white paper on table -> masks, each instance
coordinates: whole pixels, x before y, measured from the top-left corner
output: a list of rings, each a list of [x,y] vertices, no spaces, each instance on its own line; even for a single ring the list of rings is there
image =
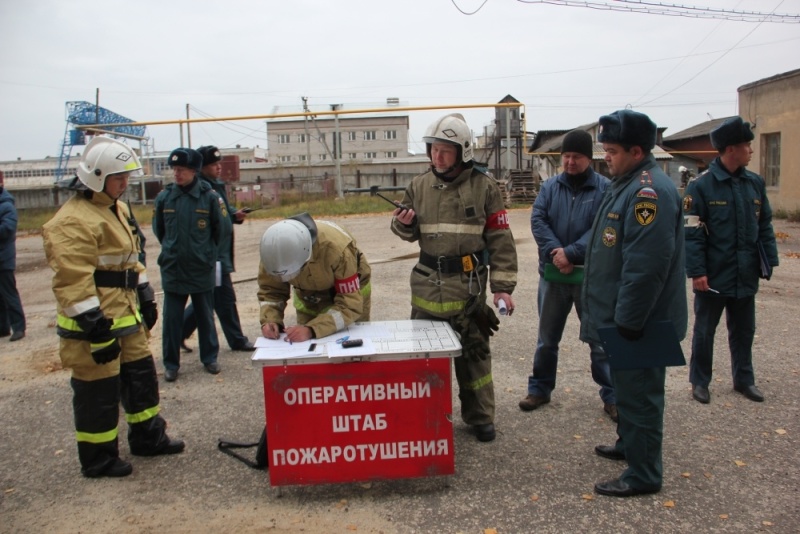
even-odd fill
[[[256,352],[253,357],[254,360],[278,360],[288,358],[296,358],[312,356],[318,356],[323,354],[323,345],[313,339],[301,342],[290,343],[285,340],[286,334],[282,333],[278,339],[274,340],[263,337],[259,337],[254,344],[256,348]],[[310,350],[312,344],[315,344],[315,350]]]
[[[375,348],[371,339],[366,338],[362,338],[363,343],[361,346],[344,348],[341,343],[331,342],[325,344],[328,358],[356,356],[375,355]],[[352,337],[349,339],[357,339]]]
[[[346,333],[350,338],[375,339],[381,339],[389,337],[393,337],[389,330],[389,329],[382,325],[378,325],[358,323],[355,323],[346,328]]]

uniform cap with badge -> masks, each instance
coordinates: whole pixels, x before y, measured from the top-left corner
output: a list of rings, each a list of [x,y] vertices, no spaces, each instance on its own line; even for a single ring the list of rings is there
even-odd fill
[[[168,159],[168,163],[170,167],[180,166],[198,171],[201,169],[203,160],[202,156],[197,150],[182,147],[172,150]]]
[[[208,165],[216,163],[222,160],[222,156],[220,150],[216,146],[210,145],[202,146],[197,149],[200,154],[202,158],[202,166],[204,167]]]

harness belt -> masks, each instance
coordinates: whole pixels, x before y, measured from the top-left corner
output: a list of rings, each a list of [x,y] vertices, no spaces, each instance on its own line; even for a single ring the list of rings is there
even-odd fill
[[[431,255],[420,250],[419,263],[432,269],[435,269],[443,274],[451,274],[465,272],[471,272],[481,265],[488,265],[488,251],[485,249],[468,255],[448,257]]]
[[[130,270],[118,271],[102,271],[98,270],[94,272],[94,279],[97,287],[116,287],[130,289],[137,289],[139,278],[139,273],[129,269]]]

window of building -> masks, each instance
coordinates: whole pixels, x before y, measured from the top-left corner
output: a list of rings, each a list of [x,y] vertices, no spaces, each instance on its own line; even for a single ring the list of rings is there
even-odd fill
[[[306,161],[307,159],[306,155],[300,155],[299,157],[299,161]]]
[[[288,134],[279,134],[278,137],[278,143],[281,144],[289,144],[290,142],[290,135]]]
[[[377,158],[377,153],[373,152],[366,152],[365,154],[365,158],[368,159],[373,159]]]
[[[298,143],[305,143],[307,139],[306,140],[306,135],[305,133],[301,133],[297,135],[297,139]]]
[[[387,130],[389,131],[384,131],[384,139],[387,140],[393,140],[397,139],[397,131],[395,130]]]
[[[765,181],[765,185],[769,187],[778,187],[780,176],[780,160],[781,138],[780,133],[772,133],[762,135],[762,151],[763,167],[761,173]]]
[[[357,132],[353,131],[349,131],[351,132],[348,132],[348,141],[356,141],[357,136]]]
[[[327,154],[320,154],[319,158],[322,162],[323,161],[327,160]]]
[[[291,156],[283,155],[285,156],[280,156],[280,161],[285,163],[286,162],[290,162],[291,160]]]
[[[355,159],[357,158],[357,154],[355,153],[349,153],[349,159]]]
[[[386,152],[386,158],[396,158],[397,156],[397,152],[395,151],[388,151],[390,152]]]
[[[373,131],[364,131],[364,140],[375,140],[376,138],[376,131],[372,130]]]

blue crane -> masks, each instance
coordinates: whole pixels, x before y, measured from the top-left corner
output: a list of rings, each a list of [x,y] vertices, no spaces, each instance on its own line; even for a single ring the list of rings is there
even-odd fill
[[[85,101],[71,101],[66,103],[66,126],[65,133],[61,148],[58,166],[56,173],[56,183],[63,179],[67,169],[72,147],[78,145],[85,145],[86,131],[73,127],[77,126],[115,124],[136,122],[131,119],[122,116],[107,109]],[[121,136],[141,139],[145,137],[146,127],[142,126],[112,126],[102,128],[102,132],[116,134]]]

